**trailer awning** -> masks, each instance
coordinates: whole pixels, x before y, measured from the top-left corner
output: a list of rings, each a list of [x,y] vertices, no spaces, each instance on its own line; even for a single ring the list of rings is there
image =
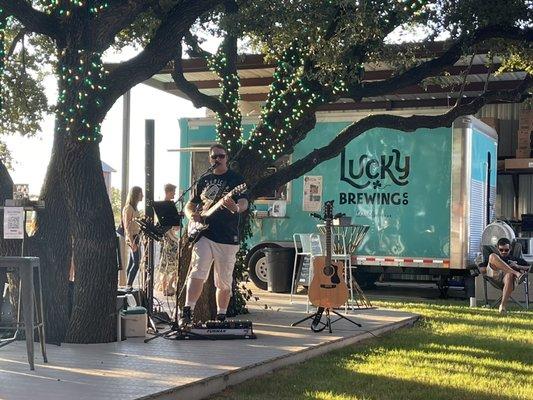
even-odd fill
[[[342,99],[335,103],[323,105],[319,111],[340,111],[382,109],[389,110],[411,108],[448,108],[454,105],[459,94],[467,70],[466,84],[461,95],[466,99],[476,97],[483,93],[488,73],[496,71],[501,65],[501,60],[496,57],[492,58],[484,54],[476,54],[470,67],[471,56],[460,60],[453,66],[446,69],[446,76],[439,76],[439,84],[413,85],[384,96],[366,98],[359,103],[349,99]],[[240,57],[237,65],[241,87],[240,92],[242,101],[249,104],[252,110],[264,103],[273,79],[274,66],[265,61],[262,54],[249,54]],[[188,59],[183,61],[183,68],[186,79],[195,84],[202,93],[214,97],[220,95],[219,78],[208,67],[204,59]],[[498,74],[490,73],[487,90],[507,90],[516,88],[527,75],[523,70]],[[166,68],[143,83],[153,87],[186,99],[186,95],[177,88],[171,76],[171,68]],[[365,65],[364,81],[377,81],[387,79],[394,74],[393,67],[384,63]],[[427,59],[443,53],[446,47],[446,42],[433,44],[426,54],[420,54],[420,59]]]

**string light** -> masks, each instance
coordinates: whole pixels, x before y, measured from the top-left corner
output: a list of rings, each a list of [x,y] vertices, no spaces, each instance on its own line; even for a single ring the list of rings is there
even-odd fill
[[[64,130],[67,136],[74,137],[79,141],[92,142],[101,140],[101,125],[90,120],[91,109],[101,107],[103,92],[108,89],[102,83],[107,72],[103,66],[101,53],[70,49],[61,51],[59,65],[59,81],[58,114],[61,123],[57,126],[57,130]]]
[[[229,68],[227,57],[220,51],[212,57],[207,60],[209,69],[217,74],[221,78],[219,85],[221,92],[219,99],[224,105],[227,111],[222,115],[216,113],[216,124],[217,140],[227,147],[229,154],[231,154],[238,150],[234,147],[239,141],[231,140],[235,138],[242,140],[242,116],[239,105],[240,99],[240,79],[238,75]]]
[[[278,61],[273,77],[273,81],[270,87],[266,103],[261,112],[261,123],[255,128],[248,143],[249,150],[256,149],[263,159],[270,159],[274,160],[287,153],[288,145],[296,141],[296,128],[299,122],[306,116],[310,109],[324,103],[326,99],[321,88],[312,84],[306,76],[304,67],[305,59],[299,46],[294,43],[287,47]]]
[[[59,122],[56,129],[61,132],[82,142],[99,142],[102,136],[100,124],[92,121],[90,117],[92,109],[101,107],[103,93],[107,88],[102,83],[106,73],[101,58],[101,53],[77,49],[63,49],[60,54],[58,66],[59,88],[57,111]],[[85,18],[96,17],[99,12],[109,7],[109,0],[42,0],[41,4],[46,12],[61,18],[70,18],[74,13],[81,14]]]
[[[56,15],[63,18],[70,17],[75,10],[79,10],[81,11],[86,10],[91,15],[95,16],[101,11],[109,7],[109,0],[41,0],[41,5],[47,13]]]

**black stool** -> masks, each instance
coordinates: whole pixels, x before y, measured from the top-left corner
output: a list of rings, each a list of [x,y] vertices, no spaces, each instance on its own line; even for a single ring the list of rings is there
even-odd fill
[[[24,328],[25,332],[27,353],[28,360],[31,370],[34,370],[34,330],[38,328],[39,338],[44,363],[48,362],[47,361],[45,342],[44,315],[42,297],[42,289],[40,267],[40,261],[38,257],[0,257],[0,268],[6,269],[8,273],[18,271],[20,279],[18,308],[17,313],[17,319],[15,327],[4,329],[14,330],[15,332],[12,338],[0,340],[0,347],[4,346],[17,340],[20,329]],[[36,291],[34,281],[34,269],[37,268],[38,286]],[[23,322],[21,322],[21,313],[23,317]]]

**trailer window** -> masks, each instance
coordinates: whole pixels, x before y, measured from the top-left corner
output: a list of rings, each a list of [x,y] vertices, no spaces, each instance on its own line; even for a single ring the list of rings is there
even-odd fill
[[[207,149],[204,151],[193,151],[191,157],[191,183],[197,179],[210,167],[209,156],[209,150]]]
[[[290,182],[274,190],[266,196],[257,198],[257,203],[265,202],[275,200],[290,200]],[[266,169],[264,176],[268,176],[289,165],[292,158],[288,155],[284,155],[278,159],[275,163]]]
[[[193,151],[191,154],[191,183],[195,180],[210,167],[209,152],[207,149],[204,151]],[[273,191],[266,196],[257,198],[256,202],[260,204],[262,203],[266,203],[273,200],[285,200],[290,201],[290,182]],[[291,157],[289,155],[285,155],[276,161],[272,166],[268,167],[265,173],[265,176],[271,175],[280,169],[290,164]]]

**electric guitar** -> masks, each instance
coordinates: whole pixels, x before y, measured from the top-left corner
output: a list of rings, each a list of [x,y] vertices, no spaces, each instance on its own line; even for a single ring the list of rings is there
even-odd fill
[[[339,307],[346,303],[348,296],[348,288],[344,280],[343,265],[341,261],[332,262],[332,243],[331,245],[333,210],[333,201],[326,201],[324,208],[326,254],[323,256],[317,256],[313,258],[313,277],[309,289],[309,299],[311,303],[318,308],[317,315],[321,315],[324,310]]]
[[[211,206],[205,210],[202,210],[200,214],[202,218],[202,222],[197,222],[191,219],[188,224],[187,231],[188,237],[188,241],[192,244],[196,243],[203,235],[208,228],[209,228],[209,224],[207,222],[208,218],[214,214],[217,210],[223,206],[223,201],[225,197],[231,197],[246,191],[247,188],[246,183],[242,183],[234,188],[227,194]]]

